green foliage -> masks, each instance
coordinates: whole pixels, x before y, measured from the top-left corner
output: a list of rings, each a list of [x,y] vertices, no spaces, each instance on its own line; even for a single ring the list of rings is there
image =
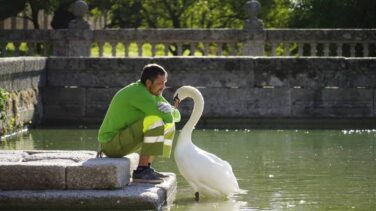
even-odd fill
[[[259,18],[260,18],[264,21],[265,27],[266,28],[284,28],[288,27],[289,19],[293,11],[291,9],[292,5],[291,1],[287,0],[271,0],[263,1],[259,0],[262,5],[261,12]]]
[[[121,0],[115,1],[89,0],[88,2],[90,6],[92,15],[104,14],[109,17],[110,20],[109,27],[132,28],[226,28],[238,28],[242,26],[244,14],[243,9],[245,0],[238,1],[226,0],[212,0],[208,1],[202,0],[155,0],[151,1],[145,0]]]
[[[0,136],[11,132],[15,130],[16,129],[23,127],[24,123],[20,120],[20,113],[18,108],[19,102],[17,101],[19,101],[18,97],[16,93],[10,93],[4,89],[0,87]],[[6,113],[8,112],[12,112],[12,114]],[[12,109],[9,108],[14,108]]]
[[[248,0],[137,0],[85,0],[89,5],[90,11],[90,15],[95,17],[106,16],[108,27],[131,28],[242,28],[246,15],[244,11],[244,6]],[[352,0],[259,0],[261,6],[261,10],[258,18],[263,20],[266,28],[284,28],[288,27],[297,28],[376,28],[376,1],[372,0],[364,0],[360,1]],[[0,20],[16,15],[27,7],[32,10],[29,18],[37,29],[38,25],[38,12],[43,9],[48,13],[56,12],[62,10],[62,8],[66,10],[74,0],[11,0],[13,1],[0,0]],[[61,20],[62,16],[56,19]]]
[[[9,91],[8,93],[5,89],[1,88],[0,89],[0,120],[3,120],[5,118],[6,114],[6,106],[5,108],[6,103],[8,100],[10,96]]]
[[[372,0],[329,0],[295,0],[292,6],[293,14],[289,20],[289,26],[296,28],[372,28],[376,27],[376,1]]]
[[[6,105],[10,97],[9,91],[8,93],[5,89],[0,88],[0,127],[0,136],[4,134],[9,130],[7,118],[6,109]]]

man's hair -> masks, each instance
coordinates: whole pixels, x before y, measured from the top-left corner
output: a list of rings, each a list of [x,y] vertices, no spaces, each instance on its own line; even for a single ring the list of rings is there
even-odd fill
[[[163,67],[157,64],[153,63],[154,64],[149,64],[144,66],[141,76],[141,81],[144,85],[146,84],[146,80],[151,80],[152,82],[160,75],[167,76],[167,72],[165,71]]]

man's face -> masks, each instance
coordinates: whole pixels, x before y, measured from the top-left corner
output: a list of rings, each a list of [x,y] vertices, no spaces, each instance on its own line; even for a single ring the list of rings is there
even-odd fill
[[[162,75],[158,75],[158,76],[154,81],[148,80],[146,80],[146,87],[152,95],[158,96],[162,95],[163,91],[165,88],[165,84],[167,81],[167,80],[166,76]]]

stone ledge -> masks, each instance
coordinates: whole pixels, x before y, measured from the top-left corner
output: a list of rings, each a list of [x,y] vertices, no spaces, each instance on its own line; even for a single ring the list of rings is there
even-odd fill
[[[136,168],[139,156],[134,153],[122,158],[115,159],[105,158],[95,159],[96,152],[92,151],[47,151],[41,150],[21,151],[17,150],[11,151],[4,150],[0,152],[0,190],[42,190],[53,189],[57,190],[72,189],[121,189],[129,183],[132,170]]]
[[[27,190],[17,191],[13,190],[9,191],[0,191],[0,208],[23,208],[31,209],[36,208],[43,209],[47,208],[72,209],[90,208],[101,209],[125,209],[130,210],[143,209],[141,210],[150,209],[159,210],[163,205],[172,203],[175,198],[176,192],[176,176],[172,173],[168,173],[169,177],[165,178],[163,183],[156,185],[141,183],[132,183],[124,188],[116,190]]]

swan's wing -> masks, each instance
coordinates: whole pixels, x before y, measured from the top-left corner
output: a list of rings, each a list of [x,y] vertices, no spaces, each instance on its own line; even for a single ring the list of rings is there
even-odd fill
[[[183,176],[187,180],[195,184],[198,190],[194,191],[200,191],[209,192],[205,190],[209,189],[208,188],[216,190],[222,194],[227,195],[239,189],[237,181],[228,162],[221,159],[215,155],[205,151],[197,147],[193,147],[185,151],[184,155],[178,155],[177,163],[179,170]]]

